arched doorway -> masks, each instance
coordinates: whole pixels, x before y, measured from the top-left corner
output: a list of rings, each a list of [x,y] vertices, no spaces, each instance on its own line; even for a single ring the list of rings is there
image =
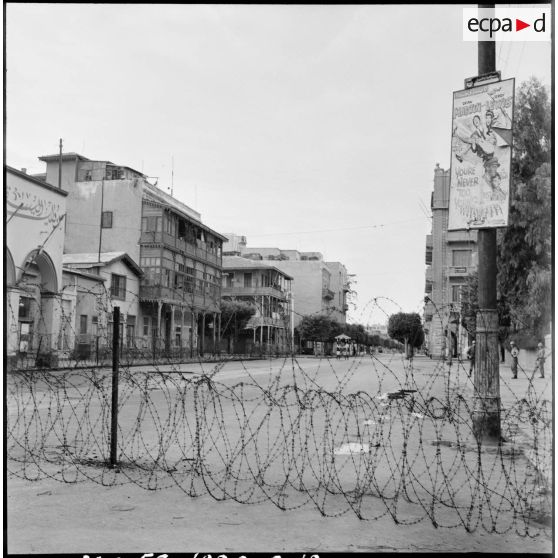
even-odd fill
[[[25,259],[19,271],[19,275],[18,284],[33,284],[38,286],[41,292],[58,293],[58,280],[55,267],[50,257],[46,251],[37,249],[32,251]]]
[[[19,292],[18,309],[18,351],[23,357],[31,355],[37,358],[37,363],[41,363],[47,366],[54,366],[57,361],[57,351],[60,334],[61,298],[58,292],[58,279],[55,267],[50,256],[46,251],[38,249],[30,252],[19,269],[19,277],[16,283]],[[67,316],[68,324],[71,328],[71,316]]]
[[[16,273],[13,258],[9,249],[5,246],[5,263],[6,283],[7,287],[15,285],[16,277]]]

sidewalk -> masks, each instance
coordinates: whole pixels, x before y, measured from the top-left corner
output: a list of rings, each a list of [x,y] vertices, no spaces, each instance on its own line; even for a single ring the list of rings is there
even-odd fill
[[[500,394],[503,431],[507,425],[513,427],[502,433],[508,438],[506,441],[520,448],[536,470],[542,475],[548,488],[552,487],[552,412],[553,390],[551,367],[547,359],[545,366],[545,378],[540,378],[538,371],[534,371],[534,359],[527,355],[519,360],[518,379],[513,379],[510,362],[500,363]],[[452,366],[453,380],[452,386],[472,401],[474,397],[472,382],[468,377],[469,361],[463,361],[459,367]],[[530,409],[532,416],[522,417],[523,427],[517,426],[517,431],[513,430],[514,414]]]

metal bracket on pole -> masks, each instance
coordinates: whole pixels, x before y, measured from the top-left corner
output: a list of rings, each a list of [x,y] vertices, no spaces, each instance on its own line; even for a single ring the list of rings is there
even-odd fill
[[[493,71],[481,75],[467,78],[464,81],[464,88],[467,89],[474,87],[496,82],[501,81],[501,71]]]

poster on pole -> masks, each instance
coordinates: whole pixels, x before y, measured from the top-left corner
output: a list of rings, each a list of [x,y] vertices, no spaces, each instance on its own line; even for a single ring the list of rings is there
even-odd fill
[[[452,134],[448,230],[472,229],[504,227],[508,225],[508,215],[511,173],[512,137],[515,79],[511,79],[490,83],[455,92],[453,98]]]

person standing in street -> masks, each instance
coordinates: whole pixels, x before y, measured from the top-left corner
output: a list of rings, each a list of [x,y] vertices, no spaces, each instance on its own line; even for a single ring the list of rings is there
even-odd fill
[[[467,350],[467,357],[469,358],[470,362],[469,376],[470,378],[473,372],[474,372],[475,366],[476,347],[476,343],[474,339],[471,345]]]
[[[546,358],[545,351],[543,344],[539,341],[538,346],[536,363],[535,372],[538,368],[540,374],[539,378],[544,378],[544,366]]]
[[[513,373],[512,379],[517,379],[518,362],[519,350],[514,341],[510,341],[510,345],[511,349],[510,348],[511,360],[511,367],[512,375]]]

